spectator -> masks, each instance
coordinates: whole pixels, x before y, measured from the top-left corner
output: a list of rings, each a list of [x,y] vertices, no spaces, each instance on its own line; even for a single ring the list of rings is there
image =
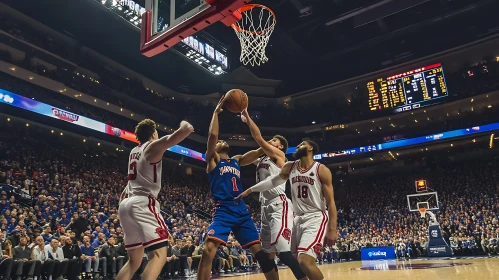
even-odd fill
[[[95,278],[96,279],[100,278],[99,269],[99,265],[101,261],[103,266],[107,269],[107,260],[104,258],[100,259],[99,257],[95,255],[95,252],[96,248],[92,247],[90,243],[90,238],[86,236],[83,239],[83,245],[79,246],[82,254],[81,258],[83,259],[83,263],[84,269],[87,274],[91,274],[93,271],[93,274]]]
[[[65,239],[65,243],[62,248],[64,256],[69,262],[67,272],[68,280],[76,280],[82,270],[82,262],[81,258],[82,254],[80,248],[75,244],[73,244],[73,238],[68,237]]]
[[[2,240],[4,237],[4,233],[0,228],[0,276],[4,279],[8,279],[11,277],[12,269],[14,265],[14,263],[13,259],[8,256],[3,254],[3,251]]]
[[[118,254],[118,250],[115,246],[116,242],[116,237],[111,235],[109,239],[108,239],[107,243],[103,244],[100,250],[99,257],[100,259],[105,258],[107,261],[107,265],[111,272],[113,278],[115,277],[118,271],[122,268],[124,261],[125,257]]]
[[[65,275],[67,271],[68,265],[68,260],[64,258],[64,254],[62,249],[59,245],[59,241],[56,239],[52,239],[48,245],[44,248],[45,252],[49,259],[53,260],[55,263],[54,268],[53,277],[58,280],[63,280],[62,274],[63,275]]]
[[[28,279],[32,279],[34,277],[34,273],[36,264],[36,261],[32,260],[30,260],[31,258],[31,250],[27,245],[27,239],[25,236],[21,236],[20,239],[20,244],[14,248],[13,255],[14,261],[22,263],[22,275],[24,275],[28,277]]]
[[[32,255],[33,253],[33,260],[37,261],[36,263],[34,275],[40,280],[42,276],[46,279],[52,279],[54,273],[55,265],[55,261],[50,258],[47,253],[48,249],[45,245],[44,240],[42,236],[38,236],[35,241],[36,245],[33,250]]]

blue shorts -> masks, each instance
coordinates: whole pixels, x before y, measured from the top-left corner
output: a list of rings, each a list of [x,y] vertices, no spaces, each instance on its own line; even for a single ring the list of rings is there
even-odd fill
[[[226,244],[229,235],[231,231],[234,233],[236,239],[242,246],[244,248],[250,247],[252,245],[260,243],[259,235],[249,212],[244,203],[238,204],[233,202],[229,206],[225,203],[216,207],[213,221],[207,229],[207,238],[217,241],[224,245]]]

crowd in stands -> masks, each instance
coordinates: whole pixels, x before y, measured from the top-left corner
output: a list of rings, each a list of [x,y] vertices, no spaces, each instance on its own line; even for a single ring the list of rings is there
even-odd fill
[[[2,186],[0,202],[0,229],[3,234],[0,238],[4,255],[17,260],[15,253],[21,236],[27,236],[27,246],[32,250],[38,246],[38,238],[46,246],[51,246],[55,239],[59,240],[58,246],[63,249],[64,259],[74,259],[66,257],[65,245],[71,238],[71,245],[77,252],[72,252],[76,259],[82,259],[77,263],[85,273],[93,272],[110,277],[121,267],[126,256],[122,243],[123,235],[117,215],[117,205],[122,188],[126,185],[126,167],[127,157],[123,155],[119,158],[90,156],[81,152],[74,154],[65,152],[60,139],[35,132],[21,131],[15,132],[17,128],[11,127],[8,135],[2,135],[0,142],[0,186]],[[171,231],[172,238],[181,242],[169,249],[172,262],[168,268],[170,275],[176,274],[183,275],[187,267],[182,261],[201,258],[202,245],[211,216],[210,212],[213,206],[208,189],[206,178],[201,171],[189,176],[179,165],[173,165],[163,170],[163,188],[159,196],[165,221]],[[51,275],[56,278],[67,273],[79,269],[71,269],[72,263],[61,266],[55,265],[54,269],[44,267],[24,270],[15,266],[12,271],[12,275],[19,276],[23,273],[30,276]],[[246,255],[246,251],[234,240],[233,247],[219,252],[221,253]],[[36,261],[36,254],[31,254],[26,260]],[[114,257],[107,257],[109,248],[117,248],[111,250]],[[196,250],[183,250],[192,245]],[[246,261],[237,266],[253,264]],[[175,258],[183,260],[175,263]]]
[[[80,73],[75,69],[66,69],[61,67],[51,70],[32,64],[30,60],[34,54],[28,54],[23,62],[16,62],[29,69],[43,75],[64,83],[68,86],[117,105],[121,106],[170,126],[176,126],[181,119],[189,119],[203,134],[208,126],[208,120],[202,116],[210,115],[212,107],[192,101],[185,101],[163,96],[152,90],[144,87],[141,81],[127,77],[103,62],[76,48],[72,48],[46,35],[41,34],[31,27],[9,18],[1,18],[0,22],[1,28],[17,38],[31,43],[63,57],[95,73],[99,76],[98,80],[88,77]],[[285,109],[282,105],[270,104],[260,107],[253,106],[249,109],[257,112],[259,123],[263,126],[277,127],[302,126],[310,125],[314,121],[318,123],[332,122],[336,124],[346,123],[364,119],[377,117],[391,112],[381,112],[379,116],[368,110],[367,99],[367,89],[364,84],[359,84],[349,97],[334,97],[318,103],[303,103],[291,109]],[[494,60],[485,60],[472,66],[467,65],[455,73],[446,73],[446,80],[448,85],[451,101],[488,92],[499,89],[499,64]],[[245,127],[238,122],[232,122],[230,132],[246,132]],[[130,100],[130,97],[162,110],[166,113],[157,112]],[[3,59],[13,63],[8,53],[2,53]],[[129,97],[120,98],[111,92],[118,92]],[[307,117],[293,118],[293,122],[287,121],[292,117],[298,115]]]
[[[428,219],[421,219],[419,213],[409,212],[406,195],[415,193],[414,181],[424,178],[428,183],[430,188],[438,192],[440,210],[434,212],[441,225],[444,238],[457,256],[461,255],[499,254],[497,245],[499,240],[499,157],[484,159],[471,159],[464,162],[447,162],[432,166],[426,166],[416,172],[397,173],[396,175],[385,174],[378,176],[359,178],[350,178],[346,186],[335,189],[340,229],[340,238],[333,251],[338,250],[349,256],[335,256],[339,258],[358,258],[360,249],[364,247],[394,246],[399,256],[411,258],[425,256],[428,240]],[[325,255],[332,252],[324,248]],[[332,253],[327,258],[334,258]]]
[[[86,278],[112,278],[127,259],[123,243],[123,234],[117,214],[119,195],[126,184],[126,158],[123,154],[91,156],[77,149],[69,151],[61,143],[61,138],[9,127],[0,133],[0,279],[57,279],[64,277],[72,280],[80,276]],[[414,192],[414,180],[424,178],[439,193],[440,210],[435,213],[441,225],[446,240],[456,255],[499,255],[499,159],[495,157],[455,163],[450,160],[433,167],[421,167],[410,173],[399,173],[389,176],[349,177],[346,184],[335,187],[340,238],[335,246],[323,248],[319,261],[338,261],[359,258],[360,248],[394,245],[400,258],[411,258],[425,256],[428,239],[428,221],[407,210],[406,195]],[[75,49],[71,49],[46,36],[42,36],[30,28],[3,18],[0,22],[2,29],[18,38],[42,47],[98,74],[99,82],[76,73],[74,69],[48,69],[30,64],[29,55],[21,66],[64,83],[68,86],[150,117],[171,126],[176,126],[182,118],[193,120],[197,132],[208,128],[207,118],[214,108],[205,105],[166,98],[145,88],[140,81],[127,78],[114,70]],[[165,277],[190,276],[196,268],[203,249],[203,243],[213,207],[205,175],[202,171],[187,174],[183,167],[174,165],[163,169],[163,188],[158,197],[163,215],[171,233],[168,262],[163,271]],[[354,96],[350,101],[337,99],[292,110],[257,108],[263,112],[258,124],[274,126],[291,125],[282,121],[293,115],[308,115],[305,125],[310,124],[311,120],[344,123],[369,116],[350,112],[364,112],[364,100]],[[0,87],[37,100],[65,108],[70,111],[132,131],[135,122],[17,79],[2,73]],[[452,98],[456,99],[499,89],[499,63],[489,61],[449,74],[447,78]],[[256,265],[250,253],[243,249],[232,236],[226,247],[220,247],[213,265],[213,272],[245,270]],[[496,120],[497,115],[488,113],[479,117],[442,123],[446,129],[459,128],[466,124]],[[110,91],[117,91],[165,110],[164,114],[148,111],[140,105],[119,98]],[[258,229],[260,222],[258,201],[248,197],[247,202]],[[11,58],[4,52],[2,59],[11,62]]]
[[[2,187],[0,201],[0,236],[3,258],[12,260],[9,272],[13,277],[23,276],[59,278],[63,276],[73,280],[77,275],[112,278],[126,259],[123,243],[123,234],[117,214],[118,197],[126,183],[126,158],[118,155],[110,156],[90,157],[76,151],[69,152],[57,144],[61,139],[11,127],[8,135],[2,134],[0,138],[0,182]],[[345,185],[336,186],[335,190],[338,209],[339,239],[335,246],[323,248],[320,261],[337,261],[359,258],[360,248],[391,245],[397,248],[400,257],[414,258],[425,256],[428,239],[428,220],[420,218],[419,213],[410,213],[407,209],[406,195],[414,192],[414,180],[424,177],[439,194],[440,210],[435,213],[442,226],[444,237],[456,255],[498,254],[499,225],[498,221],[499,207],[499,161],[497,157],[483,160],[442,164],[435,167],[425,167],[414,173],[359,178],[352,176]],[[159,196],[165,221],[170,229],[172,246],[168,248],[169,263],[164,267],[164,275],[190,275],[197,266],[203,247],[203,242],[213,206],[203,171],[188,175],[177,165],[163,169],[163,188]],[[221,270],[232,271],[254,266],[252,255],[242,249],[233,237],[228,245],[219,249],[213,269],[215,274]],[[258,204],[248,198],[255,222],[259,229]]]

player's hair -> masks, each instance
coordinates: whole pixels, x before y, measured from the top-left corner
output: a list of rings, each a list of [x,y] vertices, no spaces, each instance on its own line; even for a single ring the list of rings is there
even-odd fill
[[[279,140],[283,147],[281,150],[282,150],[285,154],[288,148],[288,143],[287,139],[284,136],[280,135],[276,135],[272,138],[274,138]]]
[[[310,140],[306,140],[307,143],[311,146],[312,146],[313,150],[313,153],[314,155],[319,153],[319,146],[314,141]]]
[[[138,124],[135,129],[136,138],[141,144],[147,142],[152,136],[156,128],[156,124],[153,120],[149,119],[145,119],[138,123]]]

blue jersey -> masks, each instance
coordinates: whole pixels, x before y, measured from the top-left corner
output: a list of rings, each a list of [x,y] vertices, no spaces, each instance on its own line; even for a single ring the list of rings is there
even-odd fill
[[[233,201],[235,197],[236,197],[243,192],[242,185],[240,177],[240,166],[238,161],[234,159],[220,159],[220,161],[217,165],[212,171],[208,173],[208,178],[210,182],[211,192],[215,201]]]

